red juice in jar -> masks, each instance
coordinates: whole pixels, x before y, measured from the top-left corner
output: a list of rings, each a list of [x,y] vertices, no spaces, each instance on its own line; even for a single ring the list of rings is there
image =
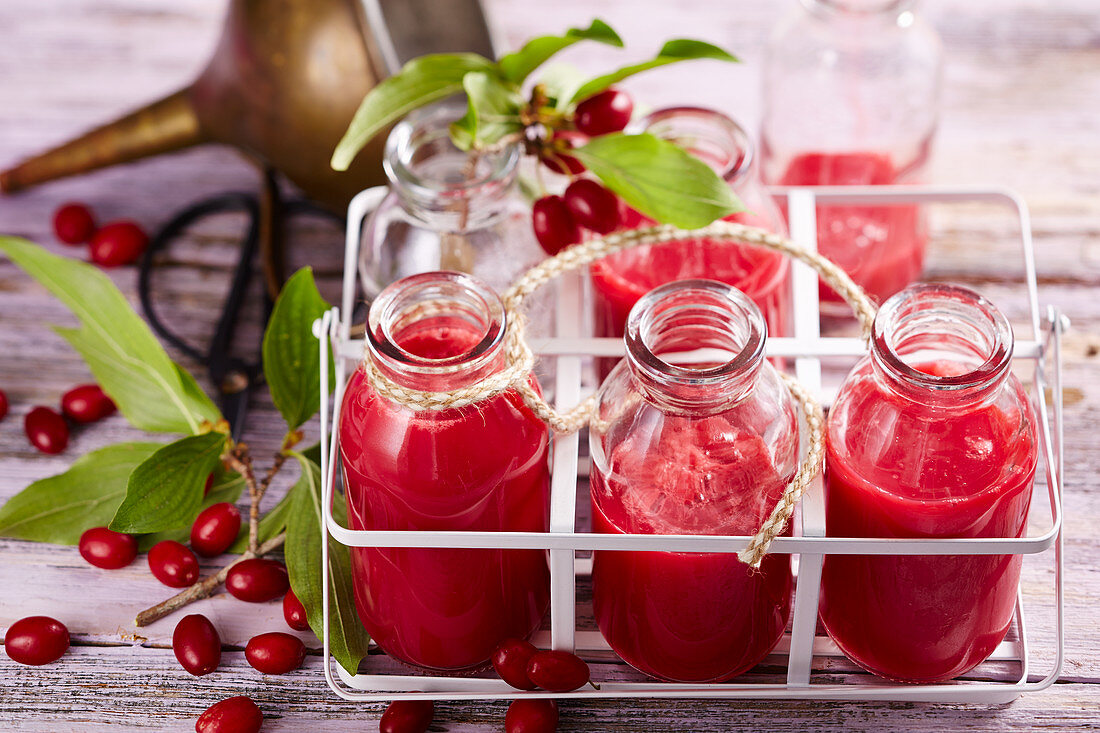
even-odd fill
[[[602,533],[752,535],[769,515],[797,468],[798,430],[790,398],[771,364],[763,360],[764,324],[759,311],[745,295],[722,283],[690,279],[663,286],[638,301],[627,327],[627,356],[602,384],[597,400],[598,418],[591,428],[593,531]],[[767,554],[759,570],[750,569],[732,553],[596,551],[593,556],[593,599],[596,622],[611,647],[627,663],[652,676],[680,682],[722,681],[742,673],[760,662],[781,638],[789,616],[792,575],[789,555]],[[679,366],[663,361],[659,355],[691,348],[721,349],[732,355],[728,362]]]
[[[1011,329],[997,309],[972,291],[937,284],[906,289],[887,302],[876,318],[872,355],[857,365],[845,383],[829,416],[825,484],[827,535],[850,537],[932,538],[1019,537],[1024,535],[1037,461],[1036,421],[1019,381],[1008,372],[1012,345]],[[880,676],[908,682],[940,682],[967,672],[988,657],[1005,636],[1014,611],[1021,566],[1021,555],[893,556],[832,555],[824,560],[820,616],[829,634],[850,659]]]
[[[705,278],[727,283],[746,293],[763,312],[770,333],[778,336],[787,335],[791,308],[788,261],[782,254],[754,246],[705,239],[638,247],[603,258],[589,266],[594,291],[595,335],[599,337],[622,337],[630,309],[647,292],[666,283],[682,279]],[[783,235],[787,234],[781,215],[770,197],[765,195],[756,177],[752,142],[738,124],[721,113],[701,108],[682,107],[657,111],[642,121],[645,131],[678,143],[709,164],[731,185],[748,210],[726,220],[759,227]],[[630,229],[653,225],[653,221],[628,208],[622,216],[622,227]],[[616,361],[603,358],[600,362],[601,377],[605,377]]]
[[[548,429],[512,390],[463,408],[415,411],[374,392],[362,365],[350,378],[342,406],[340,438],[350,529],[390,530],[546,531],[548,527]],[[352,548],[352,570],[357,610],[366,629],[384,651],[407,664],[432,670],[463,671],[484,665],[496,645],[506,637],[526,638],[539,625],[549,602],[549,573],[546,552],[535,550],[386,548]],[[404,279],[386,289],[372,305],[368,333],[372,363],[394,382],[414,390],[445,391],[467,385],[502,368],[503,311],[498,297],[474,279],[455,273],[429,273]]]

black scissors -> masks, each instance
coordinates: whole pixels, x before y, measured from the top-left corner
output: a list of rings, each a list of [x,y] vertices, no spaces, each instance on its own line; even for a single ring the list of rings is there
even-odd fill
[[[320,216],[342,225],[343,218],[306,200],[280,201],[277,188],[269,178],[262,200],[252,193],[233,192],[202,200],[181,211],[152,238],[139,266],[138,294],[146,317],[155,332],[186,355],[205,364],[211,381],[218,391],[217,400],[220,410],[230,426],[232,438],[236,441],[241,438],[251,389],[263,381],[262,342],[255,345],[255,359],[245,359],[232,355],[233,339],[253,274],[255,257],[260,254],[267,283],[264,292],[261,335],[271,314],[274,292],[282,285],[284,267],[281,241],[282,221],[298,215]],[[155,256],[197,221],[209,215],[243,211],[248,217],[248,224],[234,273],[212,338],[204,350],[186,341],[166,326],[154,308],[151,279]]]

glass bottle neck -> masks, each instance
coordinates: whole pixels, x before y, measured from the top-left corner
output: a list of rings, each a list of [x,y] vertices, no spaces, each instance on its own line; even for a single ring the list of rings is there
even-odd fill
[[[472,154],[454,147],[449,134],[449,125],[462,116],[462,110],[452,104],[443,104],[413,113],[394,127],[387,140],[383,164],[392,188],[409,214],[432,228],[444,231],[464,231],[483,227],[502,214],[516,181],[520,150],[515,144],[497,152]]]
[[[1009,375],[1014,337],[1006,318],[993,304],[974,291],[958,286],[925,283],[907,288],[887,300],[876,314],[871,345],[871,360],[875,371],[893,391],[909,399],[925,404],[946,407],[971,406],[994,399]]]
[[[490,288],[471,276],[454,272],[429,272],[406,277],[386,287],[373,302],[368,315],[367,334],[369,357],[382,373],[400,386],[427,391],[448,391],[467,386],[503,368],[503,337],[505,326],[505,313],[500,299]]]
[[[650,402],[667,411],[709,414],[728,409],[748,396],[763,362],[766,326],[758,307],[735,287],[711,280],[682,280],[656,288],[639,300],[630,312],[625,335],[628,368]],[[691,364],[672,355],[684,352],[697,352]]]
[[[905,12],[912,10],[918,0],[802,0],[803,5],[811,12],[822,15],[841,15],[847,17],[861,17],[868,18],[877,17],[893,19]]]
[[[674,142],[697,157],[706,162],[734,189],[754,181],[751,173],[755,160],[755,151],[751,138],[737,122],[720,112],[706,108],[685,106],[660,109],[644,117],[639,124],[641,128],[659,138]]]

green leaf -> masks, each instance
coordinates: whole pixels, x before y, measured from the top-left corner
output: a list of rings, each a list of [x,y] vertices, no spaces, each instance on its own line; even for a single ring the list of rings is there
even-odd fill
[[[463,78],[463,87],[467,94],[468,106],[465,116],[451,125],[451,138],[458,149],[465,150],[494,143],[507,135],[523,129],[519,114],[524,101],[515,87],[502,81],[497,77],[484,72],[470,72]]]
[[[649,134],[627,135],[618,133],[593,138],[585,145],[570,152],[628,204],[643,214],[661,223],[671,224],[688,229],[698,228],[743,209],[727,183],[705,163],[674,144]]]
[[[262,544],[273,538],[285,530],[288,516],[292,508],[294,497],[292,489],[273,507],[266,512],[260,519],[258,526],[258,543]],[[239,554],[244,552],[248,549],[249,527],[246,519],[235,542],[228,548],[227,552]]]
[[[462,91],[462,80],[466,73],[472,71],[494,72],[497,68],[495,63],[477,54],[462,53],[458,54],[431,54],[411,60],[396,74],[382,81],[368,92],[335,150],[331,162],[332,168],[341,171],[346,170],[359,151],[377,134],[413,110]]]
[[[275,304],[263,339],[262,350],[265,378],[270,388],[273,401],[285,420],[289,430],[294,430],[308,420],[319,409],[320,365],[317,340],[312,333],[313,322],[322,316],[330,307],[317,291],[311,268],[305,267],[296,272],[286,283]],[[334,369],[330,370],[330,385],[334,380]],[[330,358],[330,369],[334,363]]]
[[[210,491],[203,500],[199,512],[215,504],[225,502],[236,504],[245,486],[244,478],[235,472],[226,471],[219,466],[215,472],[215,480]],[[171,540],[187,543],[190,535],[190,526],[151,534],[141,535],[138,540],[140,552],[145,552],[160,541]],[[247,528],[245,534],[247,546]]]
[[[591,40],[620,48],[624,45],[622,39],[610,26],[600,19],[594,19],[587,29],[571,28],[564,35],[558,36],[549,35],[534,38],[527,42],[519,51],[507,54],[500,58],[498,64],[505,78],[519,85],[538,67],[558,52],[582,40]]]
[[[136,427],[149,431],[197,434],[203,421],[216,422],[221,416],[216,406],[168,356],[150,330],[107,276],[94,266],[51,253],[39,246],[22,239],[0,236],[0,249],[17,265],[42,284],[75,314],[82,324],[79,329],[55,328],[84,358],[100,386],[115,401],[123,415]]]
[[[631,76],[647,70],[682,61],[698,59],[713,59],[731,62],[740,62],[735,56],[716,46],[702,41],[690,39],[675,39],[667,42],[654,59],[636,64],[626,66],[607,74],[595,78],[586,83],[574,92],[571,102],[575,103],[583,100]]]
[[[312,629],[319,639],[323,632],[321,545],[321,475],[319,466],[301,454],[296,452],[303,474],[292,490],[294,503],[288,518],[284,551],[292,589],[304,606]],[[332,654],[349,673],[356,674],[360,661],[367,655],[369,638],[360,621],[354,602],[349,548],[329,536],[330,591],[329,641]],[[343,525],[347,525],[346,506],[337,500],[333,506],[334,517]]]
[[[36,481],[7,501],[0,510],[0,536],[53,544],[76,545],[82,533],[89,528],[108,524],[125,496],[128,478],[131,472],[156,452],[162,445],[146,442],[112,444],[79,457],[68,470],[63,473]]]
[[[218,431],[187,437],[162,447],[133,470],[128,481],[126,496],[109,526],[114,531],[130,533],[152,533],[188,526],[194,521],[202,504],[202,491],[208,476],[218,464],[227,437]]]
[[[539,83],[559,113],[567,108],[576,90],[585,84],[588,77],[582,70],[572,64],[562,63],[555,63],[546,67],[539,76]]]

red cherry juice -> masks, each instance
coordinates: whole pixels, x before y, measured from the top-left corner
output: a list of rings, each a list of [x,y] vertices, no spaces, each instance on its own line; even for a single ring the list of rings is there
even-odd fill
[[[999,404],[984,404],[946,420],[937,407],[905,401],[870,378],[869,370],[845,388],[852,390],[849,411],[860,419],[849,423],[841,440],[831,428],[828,435],[825,480],[827,535],[841,537],[934,538],[1017,537],[1024,535],[1037,459],[1035,425],[1030,416],[1008,413]],[[1021,568],[1021,555],[901,556],[831,555],[824,560],[820,615],[829,633],[846,655],[868,670],[888,678],[914,682],[946,681],[971,669],[989,656],[1006,634],[1014,609]],[[919,371],[938,376],[955,376],[971,369],[945,360],[913,365]],[[1020,404],[1028,404],[1018,381],[1010,375],[1008,388],[1018,391]]]
[[[467,408],[416,412],[374,394],[361,366],[349,380],[342,408],[340,435],[350,529],[396,530],[548,531],[548,429],[512,390]],[[509,637],[525,638],[538,627],[549,601],[549,573],[546,552],[535,550],[352,548],[352,568],[356,606],[365,628],[384,651],[407,664],[434,670],[463,671],[485,665],[498,642]],[[440,359],[468,353],[483,336],[463,320],[440,326],[440,319],[431,319],[429,327],[412,326],[394,339],[402,349],[421,357]],[[451,389],[437,377],[414,385],[418,389]]]
[[[840,266],[870,295],[879,303],[917,279],[921,273],[926,236],[919,206],[905,206],[818,206],[816,212],[818,247],[820,253]],[[886,154],[867,152],[832,153],[811,152],[793,157],[778,183],[792,186],[827,185],[888,185],[902,183],[902,174]],[[848,317],[850,311],[838,294],[823,282],[819,286],[820,297],[828,313],[836,312]]]
[[[706,553],[596,551],[593,564],[593,598],[596,621],[609,644],[630,665],[652,676],[679,682],[723,681],[742,673],[759,663],[780,640],[789,618],[792,577],[789,554],[768,554],[757,572],[739,561],[736,554]],[[611,484],[594,465],[592,473],[593,531],[603,533],[751,535],[756,532],[781,495],[790,477],[778,475],[762,437],[735,427],[721,415],[699,418],[666,416],[656,449],[643,428],[623,440],[609,457]],[[651,447],[640,450],[643,441]]]

